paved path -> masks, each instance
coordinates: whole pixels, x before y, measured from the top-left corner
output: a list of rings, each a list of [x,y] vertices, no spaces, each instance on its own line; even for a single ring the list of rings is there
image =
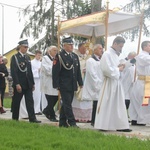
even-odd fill
[[[103,132],[105,134],[111,134],[120,135],[124,135],[128,137],[136,137],[141,139],[145,139],[150,138],[150,125],[146,125],[148,126],[130,126],[130,127],[133,131],[128,133],[122,132],[111,131]],[[58,123],[51,122],[43,115],[37,115],[37,119],[41,121],[42,121],[43,124],[46,124],[54,126],[58,126]],[[97,130],[93,128],[90,124],[91,123],[77,123],[78,126],[82,129],[86,129]],[[12,115],[10,111],[10,109],[4,109],[7,110],[5,114],[0,114],[0,119],[9,119],[7,120],[11,119],[11,115]],[[19,119],[23,121],[29,121],[24,119],[23,119]]]

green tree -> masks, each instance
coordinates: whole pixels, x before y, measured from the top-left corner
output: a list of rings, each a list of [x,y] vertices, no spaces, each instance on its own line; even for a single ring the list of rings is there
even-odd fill
[[[150,1],[148,0],[132,0],[132,2],[128,4],[125,6],[124,6],[123,10],[127,12],[138,13],[143,13],[143,35],[147,36],[148,37],[150,36],[150,32],[148,28],[150,27],[150,24],[148,22],[150,19],[150,12],[149,14],[150,10],[149,3]],[[129,32],[127,32],[124,34],[126,38],[131,38],[129,39],[133,40],[137,37],[139,36],[139,28],[137,28]]]
[[[51,1],[47,0],[37,0],[37,2],[38,3],[27,6],[25,10],[23,10],[23,13],[22,13],[24,17],[28,16],[29,17],[27,22],[25,24],[24,29],[23,29],[20,37],[22,38],[24,35],[28,37],[30,37],[32,36],[34,40],[40,38],[40,40],[29,50],[33,52],[37,49],[44,49],[45,47],[50,45],[53,44],[57,45],[57,18],[58,14],[62,14],[61,19],[68,19],[74,17],[80,16],[91,13],[90,2],[87,0],[86,1],[80,0],[62,0],[58,1],[52,0]],[[41,36],[41,35],[43,35],[42,39]]]

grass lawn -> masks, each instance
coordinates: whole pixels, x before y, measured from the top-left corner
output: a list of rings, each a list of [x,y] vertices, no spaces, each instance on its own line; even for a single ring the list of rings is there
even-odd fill
[[[4,107],[6,108],[10,108],[11,107],[11,103],[12,99],[10,98],[4,98]]]
[[[150,148],[150,141],[148,140],[143,141],[135,138],[128,138],[121,136],[109,135],[105,135],[100,132],[91,130],[87,130],[70,128],[60,128],[52,126],[35,124],[27,122],[22,122],[20,121],[18,122],[10,120],[0,120],[0,149],[3,150],[57,150],[149,150]]]

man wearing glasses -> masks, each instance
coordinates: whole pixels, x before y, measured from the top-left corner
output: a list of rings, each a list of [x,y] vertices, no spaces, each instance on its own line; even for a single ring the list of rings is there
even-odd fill
[[[19,118],[19,114],[20,102],[24,94],[26,106],[29,118],[29,121],[35,123],[39,123],[42,121],[38,121],[35,116],[34,108],[34,104],[33,99],[32,92],[34,89],[34,81],[32,72],[31,67],[30,57],[26,55],[26,54],[28,47],[28,40],[23,40],[18,43],[18,53],[12,56],[11,61],[11,67],[10,65],[12,80],[13,78],[13,86],[14,92],[12,104],[12,119],[14,120],[18,120]]]

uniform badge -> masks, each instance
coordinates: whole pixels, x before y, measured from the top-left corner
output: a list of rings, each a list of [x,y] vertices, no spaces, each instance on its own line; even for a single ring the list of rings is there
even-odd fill
[[[56,65],[57,61],[55,58],[53,61],[53,65]]]
[[[65,55],[66,56],[67,56],[66,52]]]
[[[67,62],[66,66],[70,65],[68,64]]]

